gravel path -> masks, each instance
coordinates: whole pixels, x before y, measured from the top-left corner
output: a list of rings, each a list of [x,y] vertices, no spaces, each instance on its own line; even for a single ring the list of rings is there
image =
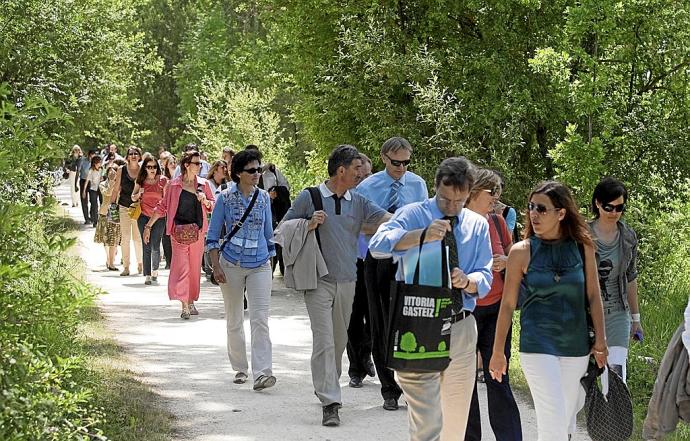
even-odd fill
[[[232,384],[234,373],[230,367],[225,348],[225,325],[222,298],[219,288],[203,280],[198,306],[201,315],[188,321],[181,320],[179,303],[168,301],[166,290],[168,271],[161,270],[158,285],[145,286],[143,276],[120,277],[118,272],[105,271],[105,255],[102,246],[93,243],[94,228],[83,226],[78,235],[78,252],[87,265],[86,277],[88,281],[103,290],[98,303],[119,344],[123,346],[132,363],[131,369],[160,395],[168,408],[176,417],[174,440],[229,441],[356,440],[407,440],[407,415],[404,407],[394,412],[382,410],[378,380],[369,378],[362,389],[347,388],[348,375],[340,377],[343,388],[343,407],[340,412],[342,425],[336,428],[321,427],[321,407],[312,390],[309,362],[311,350],[311,335],[307,313],[302,297],[298,292],[285,288],[280,277],[274,279],[271,308],[270,327],[273,346],[273,369],[278,381],[275,387],[258,393],[252,391],[251,382],[241,385]],[[536,421],[532,406],[519,399],[525,440],[536,440]],[[485,404],[484,386],[480,385],[484,434],[484,440],[495,440],[489,426]],[[65,212],[78,222],[83,223],[81,208],[65,206]],[[64,184],[55,190],[59,200],[69,202],[68,187]],[[589,439],[579,432],[574,440]],[[245,320],[245,333],[249,336],[249,323]],[[347,359],[345,355],[343,372],[347,372]]]

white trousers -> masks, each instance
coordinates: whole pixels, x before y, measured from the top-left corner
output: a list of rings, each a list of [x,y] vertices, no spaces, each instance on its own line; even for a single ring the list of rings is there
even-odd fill
[[[587,370],[589,355],[580,357],[560,357],[548,354],[520,353],[520,362],[533,398],[537,420],[538,441],[568,441],[569,425],[583,405],[585,392],[579,381]]]
[[[123,263],[124,269],[129,269],[130,265],[130,243],[133,239],[134,244],[135,256],[138,265],[143,265],[143,251],[141,235],[138,228],[137,221],[130,218],[127,212],[127,208],[119,206],[121,233],[121,244]]]
[[[270,261],[257,268],[243,268],[229,262],[221,256],[220,263],[227,282],[219,284],[223,295],[226,320],[227,340],[227,351],[232,368],[237,372],[248,373],[248,362],[246,348],[244,328],[244,313],[243,302],[245,287],[249,314],[251,334],[251,364],[254,381],[261,375],[272,376],[272,345],[270,337],[268,322],[269,317],[272,281]]]
[[[76,179],[76,171],[69,171],[69,177],[68,177],[72,206],[78,206],[81,200],[78,185],[79,184],[78,179]],[[75,186],[76,185],[77,189],[75,191]],[[76,181],[75,185],[75,179]]]
[[[608,348],[609,352],[608,357],[608,363],[612,368],[623,380],[623,382],[627,384],[627,362],[628,348],[617,346],[612,346]],[[605,396],[608,391],[608,368],[605,368],[605,370],[601,377],[602,388],[602,392]]]
[[[464,441],[472,393],[474,388],[476,372],[476,356],[477,328],[474,316],[470,316],[452,325],[450,347],[451,364],[441,373],[425,373],[397,372],[399,383],[404,393],[408,408],[410,441]]]

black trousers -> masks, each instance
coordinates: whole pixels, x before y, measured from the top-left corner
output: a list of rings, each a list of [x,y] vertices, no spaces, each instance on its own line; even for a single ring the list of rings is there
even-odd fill
[[[164,253],[166,264],[166,269],[169,269],[172,262],[172,251],[171,240],[170,235],[164,234],[162,240],[162,245]]]
[[[478,335],[477,342],[477,348],[481,354],[485,381],[487,392],[487,398],[490,424],[497,441],[522,441],[522,435],[519,411],[510,386],[508,373],[500,383],[492,378],[489,372],[489,363],[491,358],[498,314],[500,307],[500,301],[492,305],[476,307],[473,313],[476,319]],[[475,384],[469,412],[465,441],[481,441],[481,421],[475,376]],[[506,358],[509,363],[510,355],[512,327],[508,332],[504,350]]]
[[[402,390],[395,380],[393,371],[386,367],[387,341],[387,333],[389,325],[390,297],[391,283],[394,279],[398,264],[393,263],[392,258],[386,259],[375,259],[368,252],[364,268],[368,299],[371,328],[372,348],[372,353],[378,377],[381,383],[381,393],[384,399],[393,398],[397,400],[402,395]]]
[[[98,219],[99,203],[100,190],[94,190],[88,189],[88,196],[90,200],[89,220],[90,220],[94,227],[96,227]]]
[[[90,219],[89,210],[89,197],[88,190],[84,192],[85,189],[86,179],[79,179],[79,187],[81,202],[81,206],[85,222],[89,222],[92,221],[96,223],[97,219],[93,220]]]
[[[372,344],[369,313],[368,300],[364,275],[364,260],[358,258],[357,263],[357,277],[352,312],[347,332],[348,336],[348,342],[346,348],[349,361],[349,368],[348,373],[350,377],[356,376],[362,378],[366,377],[367,373],[367,363],[370,361],[372,353]]]
[[[272,266],[275,270],[277,264],[279,266],[281,275],[285,275],[285,268],[282,253],[282,248],[279,244],[275,244],[276,254],[277,255],[272,258]]]

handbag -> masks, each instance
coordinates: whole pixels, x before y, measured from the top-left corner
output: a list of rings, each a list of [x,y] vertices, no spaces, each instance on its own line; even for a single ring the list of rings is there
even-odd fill
[[[139,201],[132,203],[128,209],[127,207],[127,212],[129,217],[133,220],[137,220],[141,214],[141,206]]]
[[[445,250],[445,240],[441,242],[441,286],[428,286],[419,284],[420,266],[422,247],[428,229],[424,229],[420,237],[419,250],[419,258],[416,264],[412,284],[397,282],[393,283],[390,316],[390,322],[388,333],[387,366],[394,370],[412,372],[441,372],[449,366],[450,333],[452,309],[451,290],[449,283],[447,256]]]
[[[120,221],[120,214],[118,205],[115,203],[113,203],[109,205],[108,210],[106,216],[108,222],[118,224]]]
[[[587,431],[593,441],[623,441],[628,439],[632,436],[633,428],[633,416],[632,403],[629,391],[620,376],[609,367],[607,370],[609,382],[608,393],[604,396],[597,383],[597,377],[602,374],[603,368],[598,367],[595,361],[591,359],[586,375],[580,380],[586,392],[585,409]]]
[[[195,222],[190,224],[180,224],[174,225],[173,232],[173,236],[176,242],[181,244],[188,245],[197,242],[199,238],[199,226]]]

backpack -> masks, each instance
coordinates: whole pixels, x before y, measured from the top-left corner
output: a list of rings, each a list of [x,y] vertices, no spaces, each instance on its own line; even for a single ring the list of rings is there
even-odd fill
[[[306,190],[309,192],[312,202],[315,211],[323,210],[323,205],[320,191],[318,187],[308,187]],[[314,230],[317,242],[320,250],[322,249],[321,244],[319,232],[319,226]]]
[[[512,231],[513,238],[513,243],[516,243],[520,241],[518,225],[516,219],[516,224]],[[502,213],[503,218],[506,219],[509,212],[512,207],[506,205]],[[517,216],[517,210],[516,212],[516,218]]]

